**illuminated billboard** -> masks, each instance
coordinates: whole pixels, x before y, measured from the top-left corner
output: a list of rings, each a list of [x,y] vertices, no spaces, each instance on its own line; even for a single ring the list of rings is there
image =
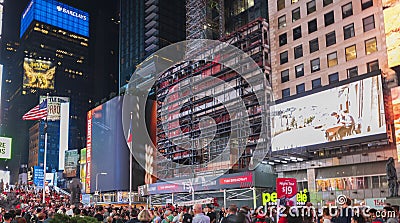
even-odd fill
[[[12,142],[12,138],[2,137],[0,137],[0,159],[11,159]]]
[[[87,152],[86,148],[83,148],[80,152],[80,179],[83,186],[83,192],[86,192],[86,160]]]
[[[397,3],[397,1],[383,1],[384,6],[389,7],[383,10],[385,27],[386,42],[388,58],[388,63],[389,67],[394,67],[400,65],[400,30],[399,32],[400,24],[400,4],[390,4],[393,2]]]
[[[34,20],[48,24],[86,37],[89,37],[89,14],[86,12],[67,5],[54,0],[32,0],[24,11],[21,18],[20,37],[24,34],[27,29]]]
[[[394,126],[395,132],[395,136],[397,151],[398,162],[400,162],[400,118],[400,87],[396,87],[391,89],[392,103],[393,112]]]
[[[29,58],[25,58],[23,64],[23,69],[24,73],[23,80],[23,88],[31,88],[50,89],[54,89],[55,76],[56,70],[56,66],[52,62],[43,60]]]
[[[68,150],[70,151],[65,151],[65,162],[64,171],[65,177],[69,178],[76,177],[77,175],[77,171],[78,165],[79,155],[77,150]]]
[[[272,106],[271,124],[272,126],[272,150],[275,151],[301,147],[337,141],[347,140],[384,133],[386,133],[385,115],[383,101],[382,85],[380,76],[374,76],[346,84],[326,90]]]

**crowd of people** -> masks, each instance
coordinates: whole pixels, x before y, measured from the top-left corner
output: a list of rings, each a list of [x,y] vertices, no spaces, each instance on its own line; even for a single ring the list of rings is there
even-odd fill
[[[69,197],[53,189],[46,190],[46,201],[44,205],[42,202],[42,191],[30,186],[16,186],[3,193],[1,200],[7,199],[9,206],[5,206],[0,203],[0,222],[11,223],[29,223],[50,222],[58,214],[62,216],[81,217],[87,216],[92,217],[99,222],[110,223],[218,223],[399,223],[399,210],[398,206],[387,206],[381,211],[370,209],[367,216],[352,214],[351,203],[350,198],[341,208],[345,210],[350,209],[345,216],[338,213],[335,217],[328,209],[324,209],[319,213],[312,212],[308,208],[305,213],[301,208],[292,208],[286,207],[282,213],[278,216],[275,209],[270,213],[268,208],[260,207],[255,210],[246,206],[240,208],[235,205],[231,205],[227,208],[222,208],[216,211],[212,205],[209,206],[198,204],[188,207],[178,207],[171,205],[146,209],[144,206],[130,208],[126,206],[122,206],[118,207],[110,205],[104,206],[96,206],[70,205]],[[8,199],[13,196],[12,200]]]

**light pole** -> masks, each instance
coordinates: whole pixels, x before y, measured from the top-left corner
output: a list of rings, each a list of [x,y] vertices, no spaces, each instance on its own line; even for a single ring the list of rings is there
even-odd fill
[[[95,190],[96,200],[96,204],[95,204],[97,207],[97,201],[99,196],[98,189],[98,175],[107,175],[107,173],[105,172],[100,172],[102,173],[97,173],[96,176],[96,182],[94,183],[96,183],[95,187],[96,185]]]

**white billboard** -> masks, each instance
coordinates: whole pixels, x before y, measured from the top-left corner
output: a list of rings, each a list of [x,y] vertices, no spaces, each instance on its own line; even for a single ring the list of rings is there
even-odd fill
[[[346,84],[323,91],[278,104],[272,107],[272,117],[271,121],[272,129],[272,150],[275,151],[307,146],[336,141],[374,135],[386,132],[385,116],[383,100],[382,85],[380,76],[375,76]]]
[[[49,96],[48,99],[48,114],[47,118],[49,121],[53,121],[60,120],[61,114],[61,103],[64,103],[69,102],[69,97],[63,97],[53,96]],[[42,101],[46,99],[46,96],[40,96],[39,103],[39,105]]]
[[[11,159],[12,142],[12,138],[2,137],[0,137],[0,159]]]

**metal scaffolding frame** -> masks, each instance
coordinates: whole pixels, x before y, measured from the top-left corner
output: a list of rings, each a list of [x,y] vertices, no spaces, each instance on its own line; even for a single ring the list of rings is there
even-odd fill
[[[229,172],[240,172],[248,169],[256,146],[261,144],[265,151],[269,150],[265,136],[260,136],[261,128],[267,128],[261,125],[267,102],[263,101],[257,101],[256,92],[264,94],[268,87],[265,82],[260,80],[258,86],[251,86],[242,76],[246,76],[247,80],[259,77],[259,67],[268,79],[270,73],[268,33],[268,25],[264,19],[260,18],[240,28],[234,33],[221,40],[237,47],[245,52],[257,63],[257,67],[237,67],[242,73],[241,75],[219,63],[230,64],[235,67],[240,60],[237,55],[221,58],[223,54],[216,49],[205,49],[215,55],[213,62],[195,61],[184,62],[169,69],[158,77],[156,84],[157,105],[157,149],[160,155],[156,159],[156,165],[157,177],[170,180],[205,175],[215,175]],[[241,126],[244,121],[239,107],[234,107],[229,114],[224,105],[212,98],[219,98],[226,104],[232,104],[234,100],[227,92],[232,90],[212,82],[202,83],[202,87],[194,85],[193,80],[209,76],[218,78],[229,84],[244,103],[247,110],[251,133],[248,138],[244,136]],[[203,128],[200,135],[199,125],[201,117],[210,117],[215,121],[217,128],[215,133],[212,129]],[[161,114],[161,107],[168,107],[168,113],[176,115],[166,120]],[[205,0],[188,0],[188,4],[193,3],[190,7],[194,7]],[[208,165],[209,160],[218,159],[213,165]],[[210,140],[208,136],[212,135],[216,133],[216,137]],[[200,32],[192,32],[193,36],[202,34]],[[174,100],[165,101],[167,95]],[[230,134],[235,134],[235,139],[230,139]],[[238,148],[245,148],[241,155]],[[193,140],[183,140],[184,137],[189,137]],[[172,143],[176,139],[181,143]],[[228,145],[230,149],[224,150]],[[197,7],[196,11],[200,11]]]

